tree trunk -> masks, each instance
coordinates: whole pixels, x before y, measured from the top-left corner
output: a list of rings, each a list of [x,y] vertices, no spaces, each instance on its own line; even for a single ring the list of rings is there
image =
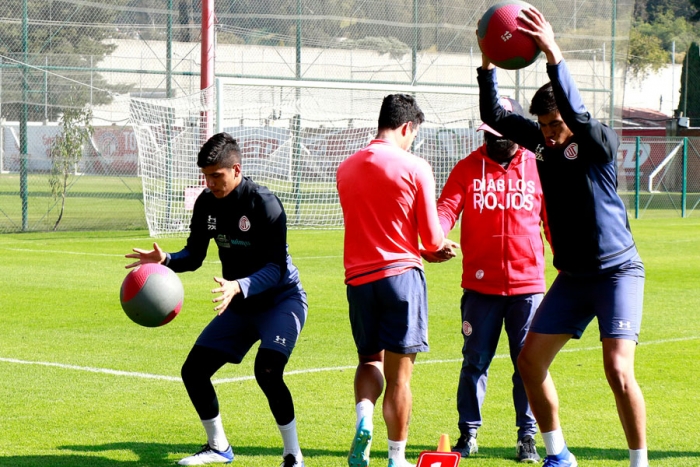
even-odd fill
[[[67,187],[67,176],[65,176],[64,179],[64,184],[63,189],[61,194],[62,200],[59,215],[55,224],[54,223],[53,231],[56,231],[59,224],[61,222],[65,207],[65,203]]]

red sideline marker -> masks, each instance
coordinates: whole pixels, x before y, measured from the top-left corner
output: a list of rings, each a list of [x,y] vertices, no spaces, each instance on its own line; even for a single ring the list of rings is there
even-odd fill
[[[457,467],[460,461],[461,457],[460,453],[448,452],[442,452],[424,451],[420,453],[416,467]]]

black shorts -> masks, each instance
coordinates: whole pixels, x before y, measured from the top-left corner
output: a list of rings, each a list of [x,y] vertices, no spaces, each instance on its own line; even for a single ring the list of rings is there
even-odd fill
[[[400,354],[409,354],[428,351],[428,321],[427,290],[425,276],[422,270],[414,268],[400,274],[357,286],[347,285],[347,294],[350,321],[357,350],[359,355],[372,355],[384,350]]]
[[[244,306],[238,307],[228,307],[225,312],[217,316],[207,325],[198,338],[195,345],[217,349],[229,355],[231,363],[240,363],[253,345],[260,339],[260,348],[265,348],[281,352],[289,358],[305,323],[308,309],[305,292],[301,291],[290,296],[264,310],[248,309]]]
[[[546,294],[530,326],[530,331],[543,334],[570,334],[577,339],[581,337],[585,329],[595,316],[597,319],[601,338],[629,339],[637,342],[641,328],[645,274],[643,262],[637,257],[610,271],[590,276],[576,276],[563,273],[559,274]]]

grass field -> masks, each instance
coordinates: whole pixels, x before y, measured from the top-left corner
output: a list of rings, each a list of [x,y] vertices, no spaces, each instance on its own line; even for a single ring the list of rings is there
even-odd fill
[[[149,228],[144,214],[143,187],[141,177],[82,175],[71,179],[62,220],[57,227],[57,231],[140,230]],[[292,182],[285,182],[260,175],[255,181],[268,187],[279,196],[286,207],[289,227],[312,225],[321,228],[342,226],[342,215],[334,182],[306,181],[298,186]],[[26,232],[52,231],[60,211],[61,201],[52,196],[47,174],[31,173],[27,180]],[[681,192],[640,193],[636,213],[634,192],[621,191],[620,194],[628,207],[629,217],[650,218],[679,218],[683,213]],[[16,173],[0,174],[0,234],[23,232],[23,207],[20,195],[20,176]],[[700,193],[690,191],[685,198],[685,217],[700,217]],[[182,190],[177,190],[170,206],[175,213],[182,212],[185,200]],[[150,190],[165,191],[164,184],[150,180]],[[174,186],[182,187],[190,184],[178,178]],[[163,232],[167,223],[157,224],[155,231]],[[156,209],[157,203],[151,203],[151,209]]]
[[[221,268],[214,252],[198,272],[181,274],[186,293],[184,308],[179,317],[163,328],[142,328],[129,321],[120,308],[118,296],[127,261],[123,256],[134,247],[148,248],[153,242],[144,231],[117,232],[0,234],[0,467],[47,466],[137,467],[173,465],[178,459],[195,451],[206,439],[179,377],[179,369],[197,335],[213,315],[210,291]],[[642,339],[637,354],[637,377],[647,400],[649,448],[652,466],[697,467],[700,463],[700,394],[697,383],[697,363],[700,359],[700,218],[632,220],[632,227],[648,271]],[[290,231],[290,249],[310,299],[309,319],[289,364],[287,380],[295,399],[300,438],[308,467],[344,466],[354,423],[352,383],[356,358],[348,324],[343,280],[341,231]],[[429,286],[431,352],[419,355],[413,380],[414,406],[407,455],[415,462],[421,450],[435,450],[441,433],[449,433],[453,443],[457,436],[455,395],[461,358],[459,260],[426,267]],[[597,328],[594,322],[580,341],[569,342],[551,369],[560,394],[563,430],[582,467],[626,467],[628,454],[611,393],[603,375]],[[249,467],[278,466],[281,461],[281,440],[264,398],[252,377],[252,357],[238,366],[228,365],[216,376],[224,423],[236,454],[234,465]],[[491,369],[478,455],[460,464],[490,467],[514,465],[515,430],[510,387],[511,367],[503,339]],[[387,445],[384,425],[377,411],[372,467],[385,466]],[[158,241],[165,250],[179,250],[185,241],[181,238],[169,238]]]
[[[57,230],[66,231],[107,229],[130,230],[147,228],[144,212],[142,182],[139,177],[80,176],[71,179],[64,215]],[[30,174],[27,179],[27,231],[48,231],[52,230],[60,212],[60,199],[54,199],[51,193],[47,174]],[[18,173],[0,175],[0,233],[11,232],[20,232],[22,228],[22,201],[19,190],[20,180]]]

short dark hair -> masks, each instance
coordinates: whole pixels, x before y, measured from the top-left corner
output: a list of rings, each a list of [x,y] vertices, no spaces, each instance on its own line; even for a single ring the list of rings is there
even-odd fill
[[[413,122],[416,126],[422,124],[425,119],[425,115],[418,106],[414,97],[407,94],[392,94],[384,97],[378,119],[378,130],[389,129],[393,130],[398,128],[403,124],[409,122]]]
[[[222,167],[231,168],[237,163],[241,164],[241,159],[240,148],[236,139],[227,133],[223,132],[214,135],[206,141],[198,153],[197,162],[198,167],[202,168],[218,164]]]
[[[545,115],[558,110],[551,82],[549,82],[538,89],[532,98],[530,108],[529,110],[532,115]]]

